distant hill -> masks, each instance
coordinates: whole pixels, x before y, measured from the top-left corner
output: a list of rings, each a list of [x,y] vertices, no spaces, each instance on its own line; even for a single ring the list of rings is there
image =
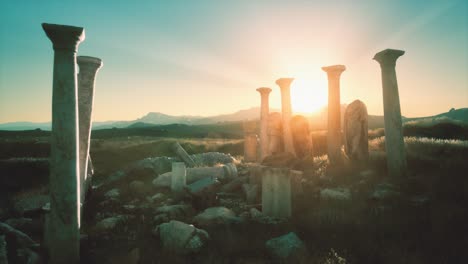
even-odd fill
[[[182,124],[187,125],[205,125],[223,123],[238,122],[246,120],[258,120],[260,117],[260,107],[255,107],[247,109],[241,110],[234,113],[208,117],[196,116],[174,116],[156,112],[151,112],[140,118],[130,121],[115,121],[93,122],[93,130],[115,128],[137,128],[150,127],[156,125]],[[452,109],[448,112],[426,117],[410,118],[403,117],[403,122],[425,119],[430,119],[447,118],[468,123],[468,108],[462,108],[458,109]],[[8,130],[12,131],[42,129],[43,130],[51,130],[50,122],[39,123],[25,122],[14,122],[10,123],[0,124],[0,130]],[[327,107],[323,108],[314,114],[304,114],[311,122],[312,130],[322,130],[327,128]],[[384,123],[383,116],[373,115],[369,115],[369,129],[384,127]],[[342,121],[346,107],[345,103],[341,107],[341,115]],[[280,112],[280,109],[271,109],[270,112]]]

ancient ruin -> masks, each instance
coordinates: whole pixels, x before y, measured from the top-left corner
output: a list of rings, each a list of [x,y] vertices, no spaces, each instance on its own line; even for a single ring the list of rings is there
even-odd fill
[[[50,171],[50,212],[47,217],[46,232],[45,236],[50,258],[50,263],[79,263],[79,237],[80,215],[80,192],[79,143],[77,89],[77,72],[76,55],[78,46],[85,38],[84,28],[79,27],[67,26],[43,23],[42,26],[46,34],[53,44],[54,54],[53,85],[52,112],[52,125]]]
[[[262,213],[268,216],[274,217],[283,218],[291,217],[292,210],[291,209],[291,190],[290,169],[286,168],[280,168],[262,167]]]
[[[294,148],[298,158],[303,158],[312,155],[312,141],[311,132],[309,128],[309,121],[303,116],[299,115],[295,115],[291,120],[290,124],[293,137]]]
[[[391,177],[401,177],[406,175],[407,166],[405,145],[404,142],[402,124],[402,120],[397,80],[395,68],[397,59],[405,53],[403,50],[386,49],[374,55],[374,59],[380,64],[381,70],[384,111],[385,133],[385,142],[387,157],[388,172]]]
[[[342,144],[341,139],[341,135],[340,94],[340,77],[342,73],[347,68],[343,65],[332,65],[334,66],[322,67],[322,69],[327,73],[328,81],[328,123],[327,146],[327,150],[329,160],[331,164],[337,164],[341,163],[341,148]]]
[[[281,114],[277,112],[274,112],[269,114],[268,119],[268,150],[269,154],[276,154],[284,151],[283,136],[282,123],[282,119]]]
[[[182,192],[186,185],[186,167],[184,162],[173,162],[172,164],[171,185],[171,190],[174,192]]]
[[[290,92],[290,86],[294,78],[281,78],[276,80],[276,84],[280,87],[281,93],[282,117],[283,140],[284,146],[284,151],[296,155],[294,148],[291,130],[290,125],[290,121],[292,113],[291,99]]]
[[[258,139],[256,129],[257,129],[257,125],[255,121],[246,121],[243,123],[244,135],[244,161],[249,162],[256,162],[257,160],[257,145]]]
[[[363,162],[367,161],[369,156],[368,143],[368,116],[367,109],[365,104],[359,100],[355,100],[350,104],[346,107],[344,118],[344,144],[345,152],[352,161]]]
[[[260,125],[260,160],[262,160],[267,156],[270,154],[269,149],[268,129],[269,109],[269,95],[271,91],[271,89],[269,88],[264,87],[256,89],[260,94],[261,98],[261,102]]]
[[[96,75],[98,71],[102,66],[102,60],[98,58],[85,56],[77,56],[77,63],[79,67],[78,82],[78,87],[79,137],[80,140],[79,145],[80,179],[80,204],[84,204],[85,195],[91,186],[91,178],[87,175],[92,175],[91,171],[89,151],[90,149],[90,142],[92,122],[92,113],[94,98],[94,91]]]

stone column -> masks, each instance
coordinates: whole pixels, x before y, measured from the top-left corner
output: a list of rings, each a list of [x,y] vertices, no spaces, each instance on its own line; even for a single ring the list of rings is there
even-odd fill
[[[375,54],[373,59],[380,63],[381,70],[383,94],[384,113],[385,135],[385,141],[387,157],[387,164],[390,177],[397,177],[406,175],[407,163],[403,136],[401,111],[396,73],[395,68],[397,59],[405,53],[404,51],[400,50],[387,49]]]
[[[284,218],[290,217],[292,212],[291,207],[291,189],[290,170],[286,168],[278,168],[264,167],[262,170],[263,175],[262,180],[262,210],[263,214],[273,217]]]
[[[48,38],[52,41],[54,52],[53,84],[51,149],[49,186],[50,192],[50,212],[48,216],[48,222],[46,238],[50,259],[50,263],[67,263],[72,264],[79,263],[79,222],[80,210],[79,159],[77,85],[77,73],[76,56],[78,44],[85,39],[84,28],[77,27],[42,23],[42,26]]]
[[[195,167],[196,165],[195,161],[189,156],[185,149],[181,146],[179,142],[174,142],[174,143],[172,146],[173,151],[177,154],[177,156],[181,158],[185,163],[188,167]]]
[[[327,143],[327,148],[328,158],[331,164],[337,164],[341,162],[341,117],[340,110],[341,106],[340,101],[340,74],[347,68],[343,65],[332,65],[334,66],[322,67],[322,69],[327,73],[328,79],[328,120]]]
[[[294,78],[281,78],[276,81],[276,84],[280,87],[281,91],[282,115],[282,120],[284,148],[285,152],[288,152],[296,156],[294,149],[292,136],[290,126],[290,121],[292,113],[291,101],[290,94],[290,86]]]
[[[281,114],[277,112],[274,112],[269,114],[268,121],[268,127],[269,149],[269,154],[276,154],[284,151],[283,137],[282,128],[282,119]]]
[[[186,185],[186,167],[184,162],[173,162],[172,164],[171,185],[171,190],[174,192],[179,192],[183,191],[183,190]]]
[[[344,118],[344,126],[343,130],[344,136],[344,146],[345,152],[350,159],[355,162],[362,163],[367,161],[369,156],[368,145],[368,115],[366,106],[363,102],[359,100],[355,100],[350,104],[346,107]]]
[[[269,95],[271,91],[271,89],[270,88],[262,87],[262,88],[255,89],[260,93],[261,97],[261,103],[260,124],[261,122],[260,131],[260,159],[262,160],[271,153],[269,153],[268,132],[268,128],[269,106]]]
[[[80,204],[83,205],[85,199],[85,195],[91,183],[91,178],[88,178],[88,167],[89,157],[90,141],[92,122],[92,112],[94,95],[95,79],[97,72],[102,66],[102,62],[99,58],[84,56],[77,56],[77,63],[79,67],[78,82],[78,101],[79,123],[79,151],[80,173]]]
[[[247,121],[243,123],[244,135],[244,161],[249,162],[256,162],[257,160],[257,141],[256,126],[256,122],[254,121]]]

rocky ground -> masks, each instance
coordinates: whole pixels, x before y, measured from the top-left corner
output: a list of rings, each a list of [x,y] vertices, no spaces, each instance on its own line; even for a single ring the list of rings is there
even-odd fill
[[[171,163],[179,159],[172,157],[146,158],[132,163],[104,177],[97,178],[87,197],[82,219],[81,240],[82,263],[462,263],[466,258],[468,213],[466,208],[468,181],[462,172],[468,169],[465,161],[466,145],[461,152],[453,147],[427,151],[418,146],[416,156],[409,150],[409,176],[403,180],[389,179],[385,172],[385,154],[381,151],[372,151],[369,164],[359,165],[346,162],[340,166],[331,167],[325,155],[299,160],[285,153],[266,158],[262,166],[285,167],[304,172],[302,176],[293,180],[293,213],[290,219],[277,219],[262,215],[261,198],[261,184],[258,173],[259,164],[245,163],[223,153],[206,153],[191,156],[202,167],[228,166],[223,175],[211,175],[189,182],[185,192],[173,193],[159,176],[171,170]],[[0,210],[0,263],[46,263],[43,236],[44,216],[48,210],[47,186],[39,184],[35,188],[2,195]],[[232,172],[233,165],[238,173]]]

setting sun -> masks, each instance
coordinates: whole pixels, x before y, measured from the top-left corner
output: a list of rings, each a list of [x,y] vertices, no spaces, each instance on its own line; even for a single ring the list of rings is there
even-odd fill
[[[318,75],[316,78],[301,78],[295,79],[291,86],[291,93],[292,107],[294,112],[305,113],[310,113],[318,111],[321,108],[327,105],[327,92],[326,75],[319,79]]]

